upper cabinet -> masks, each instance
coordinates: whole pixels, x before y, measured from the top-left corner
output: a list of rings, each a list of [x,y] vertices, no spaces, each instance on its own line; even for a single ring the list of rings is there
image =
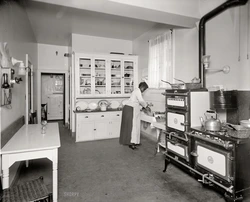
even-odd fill
[[[75,82],[76,98],[95,97],[129,97],[135,86],[138,86],[137,65],[137,56],[111,55],[91,55],[76,53],[75,56]]]

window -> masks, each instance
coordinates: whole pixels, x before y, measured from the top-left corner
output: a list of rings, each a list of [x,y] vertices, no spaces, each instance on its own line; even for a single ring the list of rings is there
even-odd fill
[[[149,52],[148,79],[148,83],[150,88],[157,88],[166,87],[170,85],[160,81],[163,80],[172,83],[173,79],[173,72],[172,51],[173,53],[172,44],[172,31],[170,30],[163,34],[153,39],[149,40]]]

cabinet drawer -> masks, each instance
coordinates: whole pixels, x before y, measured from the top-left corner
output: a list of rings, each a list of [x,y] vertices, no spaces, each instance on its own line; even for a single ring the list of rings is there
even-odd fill
[[[115,112],[117,113],[113,113],[109,114],[109,118],[114,119],[120,119],[122,114],[122,112]]]
[[[82,114],[78,115],[80,117],[77,117],[77,121],[82,121],[86,122],[87,121],[91,121],[96,119],[96,116],[93,114]]]

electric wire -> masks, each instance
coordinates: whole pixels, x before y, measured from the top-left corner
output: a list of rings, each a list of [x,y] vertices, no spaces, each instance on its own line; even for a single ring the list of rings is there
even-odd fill
[[[241,47],[240,43],[241,41],[241,29],[240,31],[241,27],[241,7],[239,7],[239,18],[238,16],[239,20],[239,33],[238,44],[239,52],[238,57],[238,61],[240,61],[240,55],[241,49],[240,51]]]

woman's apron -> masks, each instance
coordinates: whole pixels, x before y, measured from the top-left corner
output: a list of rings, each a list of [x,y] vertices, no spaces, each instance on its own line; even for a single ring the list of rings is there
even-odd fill
[[[132,125],[131,140],[130,142],[135,144],[139,144],[140,142],[140,105],[138,104],[133,104],[133,118]]]

